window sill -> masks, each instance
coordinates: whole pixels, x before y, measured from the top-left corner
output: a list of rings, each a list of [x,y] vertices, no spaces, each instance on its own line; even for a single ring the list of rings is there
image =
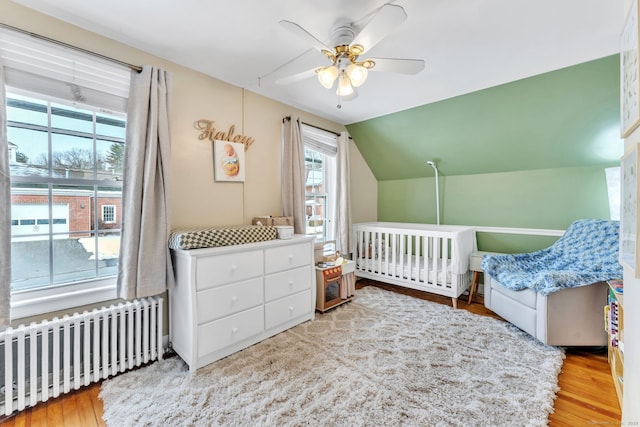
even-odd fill
[[[11,320],[41,315],[58,311],[91,304],[97,304],[101,302],[116,299],[116,281],[115,276],[103,279],[67,285],[49,287],[41,289],[27,290],[13,292],[11,296]]]

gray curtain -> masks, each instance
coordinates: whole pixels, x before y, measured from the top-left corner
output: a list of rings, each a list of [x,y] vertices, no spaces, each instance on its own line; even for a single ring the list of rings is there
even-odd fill
[[[160,294],[166,290],[173,277],[171,260],[168,245],[168,237],[170,230],[170,139],[169,112],[171,79],[169,73],[156,67],[144,66],[140,73],[133,71],[128,106],[124,169],[123,196],[123,218],[118,277],[118,296],[128,300],[136,298]]]
[[[351,212],[350,182],[349,149],[349,138],[347,132],[342,131],[337,139],[337,144],[338,148],[336,161],[337,165],[337,178],[336,185],[337,201],[336,210],[337,230],[336,239],[339,250],[344,254],[351,254],[351,229],[352,225]]]
[[[4,78],[4,67],[0,58],[0,199],[3,203],[0,203],[0,331],[4,330],[9,324],[10,318],[10,293],[11,271],[11,203],[11,191],[8,147],[6,109],[6,96]]]
[[[306,178],[304,160],[304,147],[302,139],[301,125],[299,119],[285,118],[283,122],[282,186],[282,194],[283,216],[293,216],[294,220],[294,232],[297,234],[306,234],[305,197],[305,184]]]

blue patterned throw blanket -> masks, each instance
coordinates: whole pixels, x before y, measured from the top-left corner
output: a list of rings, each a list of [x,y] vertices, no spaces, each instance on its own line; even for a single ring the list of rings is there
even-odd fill
[[[619,222],[604,220],[577,220],[571,224],[563,236],[550,247],[536,252],[517,254],[491,255],[485,256],[481,265],[484,271],[502,285],[513,290],[519,290],[530,288],[545,295],[567,288],[583,286],[598,282],[622,277],[622,268],[618,261]]]

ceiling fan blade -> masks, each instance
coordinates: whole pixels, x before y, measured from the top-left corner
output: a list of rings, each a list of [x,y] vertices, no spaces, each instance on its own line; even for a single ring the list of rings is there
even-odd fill
[[[425,61],[417,59],[405,59],[383,58],[370,58],[376,65],[370,70],[373,71],[388,72],[406,74],[416,74],[425,68]]]
[[[354,39],[352,45],[359,44],[367,51],[371,49],[394,29],[407,19],[407,14],[401,6],[397,5],[386,4],[379,9],[375,16],[371,19]]]
[[[279,24],[292,33],[304,40],[317,50],[321,52],[324,50],[331,52],[334,50],[327,46],[303,28],[297,24],[291,21],[281,20]]]
[[[275,81],[275,84],[280,85],[286,85],[298,82],[304,80],[313,76],[317,75],[316,68],[308,70],[295,74],[281,78]]]

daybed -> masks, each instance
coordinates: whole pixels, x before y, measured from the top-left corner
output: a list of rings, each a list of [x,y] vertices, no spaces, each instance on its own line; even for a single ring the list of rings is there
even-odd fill
[[[485,275],[484,303],[486,307],[545,344],[563,346],[605,346],[607,339],[603,324],[603,308],[606,303],[606,280],[622,277],[622,268],[618,262],[618,222],[602,220],[578,220],[571,225],[560,239],[549,248],[527,254],[491,255],[485,257],[482,264]]]
[[[475,230],[471,227],[459,226],[403,223],[372,222],[353,225],[353,258],[356,262],[356,276],[452,297],[452,306],[457,307],[457,298],[470,286],[469,257],[476,247]]]

